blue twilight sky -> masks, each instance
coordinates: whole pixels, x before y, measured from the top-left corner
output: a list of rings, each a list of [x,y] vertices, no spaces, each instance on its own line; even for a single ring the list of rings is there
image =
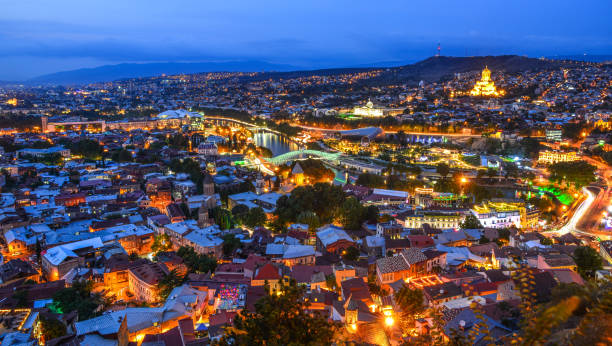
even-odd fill
[[[312,68],[355,65],[388,61],[411,62],[434,55],[437,43],[441,43],[443,56],[517,54],[533,56],[577,54],[612,54],[612,0],[424,0],[368,0],[163,0],[1,0],[0,9],[0,80],[20,80],[51,72],[125,62],[198,61],[215,61],[253,59]]]

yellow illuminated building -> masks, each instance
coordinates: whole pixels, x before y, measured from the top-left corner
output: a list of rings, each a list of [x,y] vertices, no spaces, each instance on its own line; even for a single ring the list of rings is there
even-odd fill
[[[560,162],[568,162],[577,161],[579,158],[575,151],[559,151],[548,150],[544,151],[539,152],[538,162],[545,164],[552,164]]]
[[[9,105],[16,107],[18,104],[18,100],[15,98],[11,98],[6,101],[6,104]]]
[[[469,92],[473,96],[487,96],[496,97],[504,95],[505,91],[500,89],[499,92],[491,79],[491,72],[486,66],[482,73],[481,80],[476,82],[473,89]]]
[[[520,228],[522,227],[520,208],[516,205],[511,203],[497,202],[492,202],[488,201],[483,203],[480,205],[474,205],[471,210],[472,214],[476,217],[484,228],[505,228],[513,226]]]
[[[521,200],[494,199],[493,201],[486,201],[479,205],[475,205],[472,210],[473,213],[485,227],[496,228],[504,227],[504,225],[510,226],[514,225],[518,228],[529,228],[536,227],[539,219],[539,210],[530,205],[528,207],[525,202]]]
[[[383,110],[379,108],[375,108],[373,102],[369,99],[367,103],[366,103],[365,107],[355,107],[353,111],[354,114],[359,116],[372,117],[381,117],[384,115]]]

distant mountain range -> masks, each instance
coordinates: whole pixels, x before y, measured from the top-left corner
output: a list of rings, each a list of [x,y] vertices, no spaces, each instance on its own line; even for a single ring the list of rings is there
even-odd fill
[[[180,63],[169,62],[165,63],[126,63],[114,65],[106,65],[93,68],[85,68],[48,74],[36,77],[26,81],[29,84],[84,84],[96,82],[104,82],[122,79],[147,77],[158,76],[164,74],[168,75],[187,74],[218,71],[233,72],[289,71],[300,69],[300,67],[289,65],[268,63],[263,61],[231,61],[227,62]]]
[[[414,83],[422,80],[426,82],[433,82],[454,77],[454,73],[463,73],[482,70],[485,66],[494,72],[501,71],[507,73],[514,73],[533,70],[540,70],[555,69],[573,64],[572,62],[559,61],[555,60],[530,58],[529,57],[513,55],[503,55],[501,56],[448,57],[446,56],[434,56],[413,64],[398,67],[385,70],[380,76],[371,80],[371,82]]]
[[[294,78],[315,75],[328,76],[340,74],[383,69],[379,76],[367,80],[367,84],[378,84],[401,83],[413,84],[423,80],[427,82],[432,82],[451,77],[456,73],[462,73],[479,70],[487,66],[492,70],[513,73],[531,70],[554,69],[575,64],[569,57],[555,57],[540,59],[514,55],[504,55],[502,56],[449,57],[446,56],[432,57],[415,63],[399,66],[393,62],[382,62],[371,64],[362,64],[354,67],[313,70],[304,70],[297,66],[270,63],[262,61],[242,61],[220,62],[190,63],[155,63],[107,65],[93,68],[89,68],[53,73],[34,78],[24,83],[31,84],[58,84],[69,85],[111,81],[122,79],[139,78],[167,75],[188,74],[211,72],[265,72],[252,78],[256,80],[267,79]]]

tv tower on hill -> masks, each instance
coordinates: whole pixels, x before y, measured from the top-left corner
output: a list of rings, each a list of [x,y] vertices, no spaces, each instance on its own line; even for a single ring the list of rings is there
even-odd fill
[[[437,48],[436,58],[437,57],[439,57],[441,52],[441,48],[440,43],[438,43]]]

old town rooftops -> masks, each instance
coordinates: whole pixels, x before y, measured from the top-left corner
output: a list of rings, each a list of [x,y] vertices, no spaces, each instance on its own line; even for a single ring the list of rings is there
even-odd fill
[[[89,247],[96,248],[101,248],[103,245],[102,241],[100,237],[93,238],[66,244],[57,246],[52,248],[48,249],[43,256],[45,258],[53,265],[58,265],[62,262],[69,257],[80,257],[73,251],[77,250],[82,249]]]
[[[347,234],[345,230],[339,227],[331,225],[327,225],[319,228],[319,232],[315,233],[320,240],[322,244],[326,247],[329,245],[341,240],[345,240],[353,242],[352,238]]]

